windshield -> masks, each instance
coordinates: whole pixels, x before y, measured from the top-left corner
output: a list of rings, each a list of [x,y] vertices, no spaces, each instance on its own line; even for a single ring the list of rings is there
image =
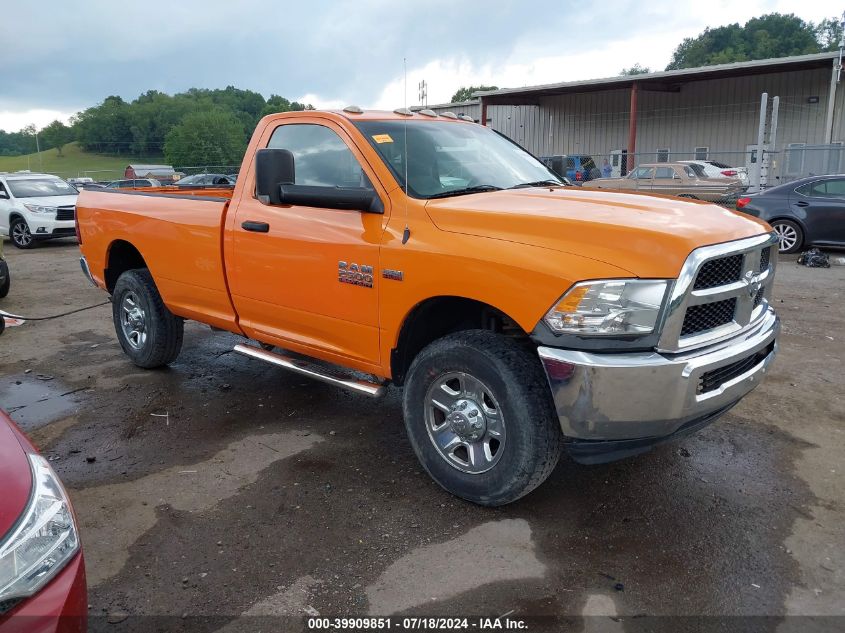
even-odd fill
[[[447,197],[452,195],[538,184],[563,184],[560,178],[537,159],[511,141],[488,128],[477,125],[415,120],[411,121],[362,121],[356,124],[393,173],[403,189],[407,182],[408,193],[415,198]],[[405,165],[405,138],[408,144],[407,161]]]
[[[7,182],[13,196],[19,198],[44,197],[74,195],[78,194],[78,190],[66,182],[57,178],[43,179],[31,179],[9,179]]]

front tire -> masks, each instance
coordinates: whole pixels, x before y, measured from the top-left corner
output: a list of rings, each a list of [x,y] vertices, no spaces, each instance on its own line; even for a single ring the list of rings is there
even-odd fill
[[[14,246],[21,249],[31,249],[34,245],[34,239],[29,228],[28,224],[25,219],[18,217],[12,221],[9,231],[10,238]]]
[[[802,247],[804,239],[802,228],[797,223],[790,220],[780,219],[770,223],[777,236],[779,241],[779,252],[783,254],[788,254],[796,252]]]
[[[522,342],[486,331],[474,330],[452,334],[433,342],[419,353],[411,365],[405,385],[403,404],[405,423],[410,442],[423,467],[439,485],[456,496],[481,505],[498,506],[512,502],[529,493],[546,479],[557,464],[562,449],[562,436],[549,391],[548,383],[536,354]]]
[[[113,320],[119,342],[123,350],[137,366],[144,368],[158,368],[169,364],[177,358],[182,347],[184,323],[182,319],[174,315],[164,304],[151,275],[147,269],[137,269],[124,272],[117,280],[112,297]]]

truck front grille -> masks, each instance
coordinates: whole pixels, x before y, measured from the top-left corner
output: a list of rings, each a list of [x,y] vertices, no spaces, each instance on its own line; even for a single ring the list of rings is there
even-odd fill
[[[711,260],[705,263],[698,272],[694,286],[694,290],[707,289],[732,283],[739,281],[742,275],[743,257],[742,253]]]
[[[732,322],[736,309],[736,297],[718,302],[691,306],[686,313],[681,332],[682,337],[707,331]]]
[[[58,207],[56,213],[56,221],[63,221],[74,220],[75,216],[75,206],[68,206],[66,207]]]
[[[707,345],[750,328],[763,319],[767,312],[777,264],[777,251],[773,250],[774,236],[770,234],[699,248],[692,252],[683,266],[670,298],[670,306],[662,328],[658,346],[658,350],[673,353]]]
[[[774,349],[774,341],[765,348],[749,355],[743,359],[722,367],[706,372],[701,375],[697,389],[697,394],[703,394],[717,389],[727,382],[747,372],[765,360]]]
[[[761,253],[759,272],[765,272],[769,267],[771,255],[771,251],[772,247],[767,247],[762,250]]]

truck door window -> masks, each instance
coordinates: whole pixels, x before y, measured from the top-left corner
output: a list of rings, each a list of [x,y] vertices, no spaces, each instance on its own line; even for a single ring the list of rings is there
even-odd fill
[[[295,174],[295,184],[334,187],[360,187],[372,189],[372,185],[355,157],[341,138],[332,130],[324,126],[315,124],[287,124],[275,128],[267,147],[290,150],[294,156]]]

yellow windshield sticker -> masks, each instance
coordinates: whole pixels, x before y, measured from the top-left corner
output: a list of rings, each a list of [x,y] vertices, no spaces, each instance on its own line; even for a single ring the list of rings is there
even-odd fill
[[[371,136],[374,141],[379,144],[388,143],[392,143],[394,142],[392,138],[389,134],[379,134]]]

